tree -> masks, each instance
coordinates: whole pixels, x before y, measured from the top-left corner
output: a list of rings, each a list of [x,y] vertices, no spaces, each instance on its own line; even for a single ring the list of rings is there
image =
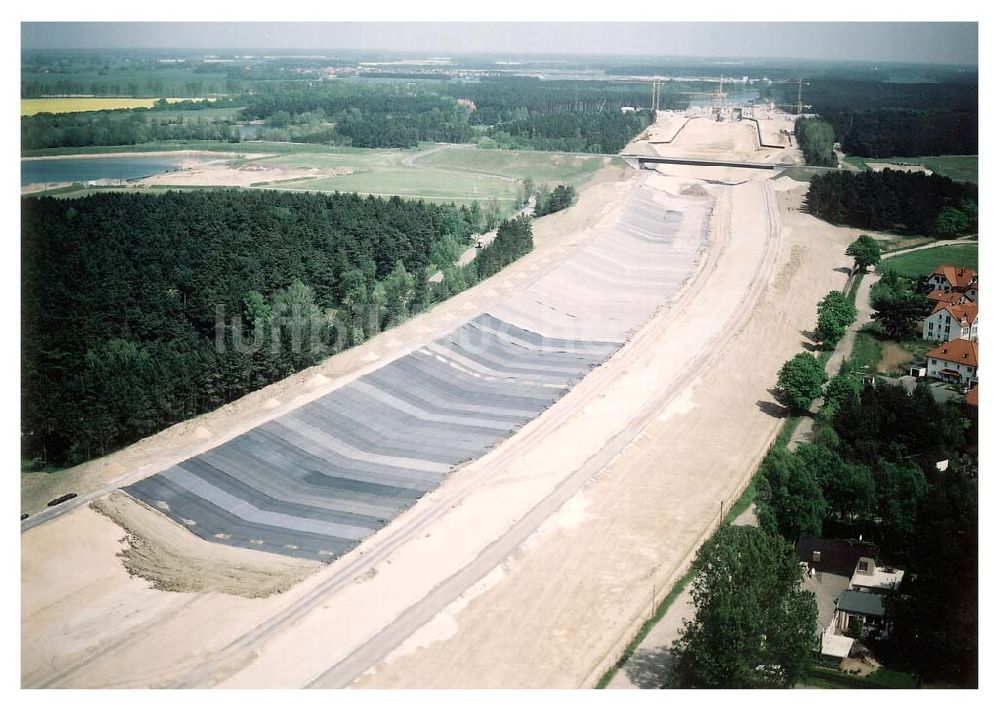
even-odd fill
[[[876,485],[876,512],[881,521],[882,543],[883,555],[908,560],[911,554],[913,536],[916,531],[918,505],[928,489],[924,473],[917,467],[880,460],[873,471]]]
[[[900,296],[872,296],[873,320],[879,323],[884,333],[895,340],[905,340],[913,338],[916,333],[918,323],[922,321],[927,315],[930,304],[926,297],[919,293],[912,293]]]
[[[977,687],[978,629],[978,490],[976,481],[951,471],[936,474],[929,491],[919,503],[912,556],[907,567],[908,582],[902,595],[890,598],[887,608],[888,618],[894,624],[893,642],[900,655],[914,668],[922,680],[942,680],[966,687]]]
[[[828,311],[833,317],[835,321],[843,327],[851,325],[857,319],[857,311],[855,305],[842,292],[835,290],[831,290],[820,302],[818,306],[818,315]]]
[[[840,323],[836,314],[830,311],[821,311],[819,315],[816,327],[814,333],[816,340],[820,341],[825,350],[830,350],[834,349],[836,344],[843,336],[845,332],[844,325]]]
[[[692,584],[692,599],[697,612],[692,620],[685,620],[683,633],[673,646],[678,656],[673,681],[677,687],[721,688],[791,688],[808,670],[816,630],[817,610],[813,594],[801,588],[802,574],[792,547],[781,538],[751,526],[725,526],[698,550],[694,566],[697,572]]]
[[[855,267],[862,273],[866,271],[869,266],[876,265],[880,260],[881,249],[877,242],[868,235],[861,235],[848,246],[845,254],[853,257],[855,262]]]
[[[934,235],[944,238],[952,238],[968,231],[969,227],[968,217],[964,211],[950,206],[946,206],[939,213],[934,226]]]
[[[829,415],[834,415],[846,405],[859,401],[860,387],[856,377],[846,374],[838,374],[831,379],[824,390],[824,411]]]
[[[818,360],[807,352],[801,352],[785,363],[779,372],[777,385],[782,401],[796,412],[807,412],[815,399],[821,395],[823,385],[827,379],[826,373]]]
[[[814,444],[804,443],[797,446],[795,454],[801,462],[817,477],[822,489],[822,496],[826,505],[827,517],[834,517],[849,525],[867,521],[871,517],[876,501],[876,490],[875,481],[870,470],[865,465],[845,463],[837,453],[825,446]]]
[[[408,273],[402,261],[398,261],[392,273],[385,279],[384,284],[388,321],[391,325],[402,321],[410,314],[410,306],[415,293],[415,285],[414,276]]]
[[[806,164],[833,167],[837,166],[837,159],[833,147],[836,140],[833,127],[828,123],[819,118],[801,118],[795,122],[795,132],[796,138],[806,160]]]
[[[828,511],[820,482],[815,471],[807,466],[799,456],[785,448],[774,448],[766,455],[760,466],[757,490],[758,494],[757,504],[760,527],[770,532],[776,533],[793,542],[802,536],[816,536],[822,534],[823,521]]]

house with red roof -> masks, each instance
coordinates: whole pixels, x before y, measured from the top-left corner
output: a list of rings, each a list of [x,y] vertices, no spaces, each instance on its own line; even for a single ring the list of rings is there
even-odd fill
[[[978,383],[978,344],[972,341],[964,339],[954,339],[928,352],[927,357],[927,376],[954,383],[964,386]]]
[[[976,271],[969,268],[962,268],[951,265],[939,265],[927,279],[928,284],[935,290],[965,292],[970,288],[978,284],[978,275]]]
[[[940,301],[935,307],[931,314],[924,319],[922,326],[923,339],[944,342],[956,339],[964,339],[972,341],[978,341],[978,305],[969,303],[965,304],[955,304],[945,301]]]
[[[953,292],[945,290],[932,290],[927,294],[927,298],[936,304],[942,302],[955,305],[966,304],[971,301],[964,292]]]

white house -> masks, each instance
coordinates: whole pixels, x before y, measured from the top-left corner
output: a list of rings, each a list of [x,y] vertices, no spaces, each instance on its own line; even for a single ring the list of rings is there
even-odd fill
[[[940,301],[935,307],[932,313],[923,320],[922,330],[924,339],[945,342],[955,339],[965,339],[978,342],[978,306],[974,304],[951,304],[945,301]]]
[[[954,383],[959,383],[964,386],[969,384],[978,382],[978,343],[963,339],[954,339],[928,352],[927,357],[927,376]]]
[[[973,286],[978,284],[978,276],[976,271],[968,268],[962,268],[951,265],[939,265],[927,279],[928,284],[935,290],[955,291],[964,292]]]

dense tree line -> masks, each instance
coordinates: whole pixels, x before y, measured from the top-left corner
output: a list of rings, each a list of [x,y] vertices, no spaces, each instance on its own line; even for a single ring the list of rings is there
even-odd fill
[[[560,184],[550,191],[546,189],[542,188],[539,193],[534,211],[534,216],[542,216],[560,211],[572,205],[576,199],[577,193],[574,187]]]
[[[800,118],[795,123],[795,134],[798,144],[802,150],[807,164],[833,167],[838,165],[833,145],[835,141],[834,129],[829,123],[819,118]]]
[[[949,110],[961,112],[976,112],[978,108],[978,84],[976,75],[972,73],[964,80],[956,80],[956,76],[944,77],[934,82],[888,81],[880,77],[866,80],[829,78],[813,81],[802,87],[803,102],[812,106],[812,112],[825,116],[841,111],[877,110],[887,109],[928,110]],[[771,91],[781,91],[782,103],[794,103],[797,98],[798,85],[793,82],[772,86]]]
[[[480,142],[480,147],[499,147],[507,149],[526,149],[613,154],[619,152],[633,138],[653,121],[652,111],[638,111],[626,113],[606,112],[566,113],[554,115],[532,115],[525,118],[496,125],[487,131],[487,138]]]
[[[530,252],[533,248],[533,240],[530,216],[521,216],[516,218],[507,220],[499,225],[495,239],[479,253],[474,261],[479,279],[485,279],[497,273],[504,267]]]
[[[470,117],[472,125],[496,126],[526,119],[532,116],[544,117],[573,113],[620,113],[622,107],[651,110],[651,83],[644,82],[572,80],[543,80],[531,77],[499,77],[484,79],[475,83],[447,84],[442,90],[455,97],[472,100],[477,107]],[[661,88],[660,109],[686,108],[689,102],[683,91],[705,91],[704,83],[666,82]]]
[[[839,111],[823,114],[823,119],[832,124],[837,139],[846,153],[867,157],[909,157],[929,155],[960,154],[978,154],[978,114],[973,111],[892,109]]]
[[[324,195],[272,191],[210,190],[161,194],[102,193],[71,201],[31,197],[22,200],[22,436],[24,456],[55,464],[74,463],[106,453],[181,420],[205,412],[314,363],[340,347],[352,345],[450,291],[430,292],[426,280],[429,260],[443,241],[464,242],[480,224],[471,209],[344,194]],[[500,267],[525,251],[525,223],[495,243]]]
[[[450,98],[429,91],[396,84],[376,85],[359,84],[347,86],[336,84],[304,88],[296,84],[281,85],[249,97],[242,116],[250,120],[265,120],[276,126],[302,122],[304,116],[322,115],[327,122],[335,125],[334,133],[342,138],[341,142],[357,147],[415,147],[419,141],[449,142],[459,143],[472,141],[473,131],[468,122],[469,109]],[[308,142],[331,142],[331,136],[323,134],[318,136],[304,135],[299,138]]]
[[[943,176],[893,170],[853,172],[842,171],[813,176],[805,202],[810,213],[832,223],[867,229],[913,234],[936,235],[938,218],[944,208],[973,208],[978,192],[976,185],[956,182]]]
[[[243,107],[238,120],[261,122],[251,135],[271,140],[346,145],[369,148],[415,147],[421,141],[469,143],[479,135],[481,147],[492,147],[602,153],[616,153],[654,119],[648,109],[621,114],[621,105],[649,106],[646,84],[584,81],[544,82],[533,79],[506,78],[479,83],[455,84],[422,80],[418,87],[410,83],[259,81],[250,93],[223,101],[227,106],[238,100]],[[129,145],[159,140],[179,139],[240,140],[235,118],[202,121],[158,118],[151,111],[137,110],[35,116],[22,118],[22,150],[95,145]],[[472,100],[476,107],[460,103],[460,99]]]
[[[784,449],[773,449],[762,462],[759,486],[758,512],[762,527],[773,529],[793,541],[803,535],[850,537],[860,534],[878,541],[887,560],[905,562],[912,559],[912,542],[917,523],[917,507],[927,488],[927,479],[940,459],[958,459],[965,444],[966,419],[957,405],[936,403],[928,387],[919,385],[912,393],[900,386],[878,381],[874,385],[860,386],[858,376],[847,373],[835,377],[827,387],[824,407],[818,420],[814,443],[800,443],[794,452]]]
[[[131,145],[164,140],[198,140],[239,141],[239,134],[232,122],[197,118],[185,120],[177,117],[159,117],[155,111],[128,110],[52,114],[47,113],[21,118],[21,150],[33,150],[49,148],[96,146]]]

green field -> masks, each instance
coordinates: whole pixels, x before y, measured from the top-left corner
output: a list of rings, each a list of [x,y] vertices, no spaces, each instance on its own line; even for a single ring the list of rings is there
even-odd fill
[[[496,199],[501,202],[515,203],[520,191],[519,185],[502,177],[485,174],[472,175],[452,171],[399,167],[359,172],[348,175],[288,182],[280,184],[280,188],[326,191],[354,192],[386,196],[395,195],[439,201],[454,201],[458,203]]]
[[[563,153],[556,153],[448,148],[419,157],[414,163],[421,167],[435,167],[477,173],[496,174],[518,179],[531,176],[536,184],[570,184],[576,186],[586,181],[604,162],[604,157]]]
[[[110,148],[88,148],[76,150],[45,151],[40,154],[107,154],[120,151],[137,152],[184,150],[206,150],[229,154],[270,153],[268,157],[236,162],[330,171],[338,169],[351,172],[335,176],[321,176],[254,185],[260,187],[298,190],[354,192],[384,196],[395,195],[438,202],[464,203],[497,201],[503,214],[512,213],[521,195],[523,177],[531,176],[537,185],[565,183],[579,187],[589,179],[607,158],[572,154],[481,150],[459,147],[440,147],[424,144],[414,149],[362,149],[309,144],[262,142],[231,144],[207,141],[176,141]],[[53,190],[46,194],[70,198],[83,195],[100,189],[79,186]]]
[[[957,181],[978,183],[978,155],[943,155],[941,156],[895,157],[883,158],[864,158],[853,156],[847,159],[852,163],[864,169],[866,163],[877,163],[922,165],[933,172]]]
[[[890,268],[899,274],[909,276],[917,276],[929,274],[937,265],[952,265],[978,269],[978,244],[973,242],[918,250],[887,258],[882,261],[882,267]]]
[[[521,181],[529,175],[536,184],[562,184],[583,185],[604,163],[605,157],[558,153],[481,150],[463,147],[422,146],[414,150],[373,150],[330,147],[325,153],[287,154],[255,161],[263,165],[268,163],[305,168],[348,168],[354,171],[350,174],[282,183],[279,188],[327,191],[342,191],[381,195],[393,195],[459,203],[496,200],[504,207],[512,208],[521,194]]]

